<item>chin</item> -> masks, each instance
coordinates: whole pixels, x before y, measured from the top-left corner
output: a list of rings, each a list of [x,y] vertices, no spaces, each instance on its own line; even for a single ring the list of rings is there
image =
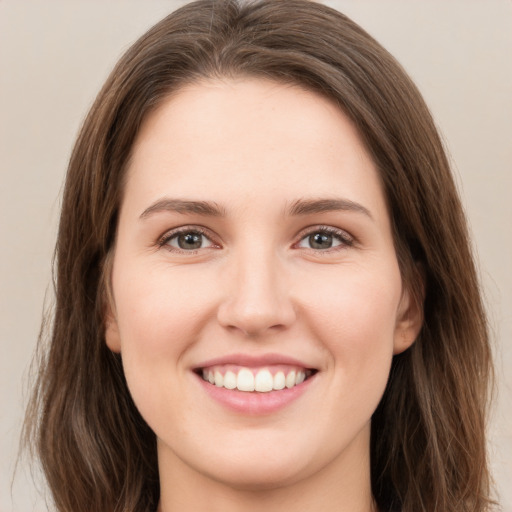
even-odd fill
[[[305,437],[298,442],[293,443],[291,436],[279,435],[271,442],[268,438],[268,431],[266,436],[255,435],[245,443],[233,444],[230,451],[219,453],[217,449],[206,456],[203,450],[203,457],[195,460],[203,467],[197,467],[206,477],[238,490],[251,491],[270,490],[289,486],[309,478],[331,462],[332,450],[327,451],[317,445],[311,435]],[[215,465],[204,462],[215,460]]]
[[[238,464],[226,464],[225,467],[217,467],[215,473],[208,472],[205,476],[210,479],[217,481],[231,488],[243,491],[268,491],[292,485],[298,482],[307,476],[307,471],[297,467],[292,464],[283,464],[283,461],[262,461],[255,464],[245,462]]]

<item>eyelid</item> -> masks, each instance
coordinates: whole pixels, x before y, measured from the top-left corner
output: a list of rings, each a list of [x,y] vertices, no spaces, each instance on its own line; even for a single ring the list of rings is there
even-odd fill
[[[209,249],[210,247],[192,250],[185,250],[170,246],[168,243],[171,239],[181,234],[194,232],[200,234],[209,240],[214,248],[218,248],[222,245],[216,241],[216,238],[211,231],[201,226],[195,225],[185,225],[167,231],[157,239],[156,243],[158,247],[165,248],[171,252],[187,254],[194,254],[203,249]]]
[[[345,249],[354,245],[357,241],[354,236],[345,230],[327,225],[313,225],[302,229],[297,235],[292,247],[315,252],[316,253],[327,253]],[[190,250],[184,250],[168,245],[169,240],[183,233],[197,232],[207,238],[212,244],[213,248],[220,248],[221,244],[216,239],[218,238],[208,229],[199,225],[186,225],[170,229],[157,239],[156,245],[175,253],[194,254],[202,249]],[[296,246],[305,238],[316,232],[320,232],[327,233],[336,237],[341,241],[340,245],[325,249],[301,248]],[[212,247],[202,248],[207,249]]]
[[[345,249],[345,248],[353,246],[356,242],[355,237],[345,230],[331,226],[325,225],[313,225],[315,226],[310,226],[300,231],[296,238],[296,242],[292,245],[299,249],[303,249],[316,252],[314,253],[327,253]],[[326,249],[318,249],[298,247],[298,244],[308,236],[318,232],[327,233],[336,237],[341,241],[341,245]]]

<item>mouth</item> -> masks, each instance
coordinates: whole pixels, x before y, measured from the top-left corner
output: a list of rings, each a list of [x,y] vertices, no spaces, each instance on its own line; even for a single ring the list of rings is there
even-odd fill
[[[226,355],[200,363],[192,369],[201,387],[212,400],[238,415],[254,417],[256,416],[267,417],[267,415],[276,413],[299,400],[301,396],[312,396],[310,391],[319,388],[315,384],[318,380],[315,376],[319,373],[319,369],[308,366],[304,362],[284,354],[239,354]]]
[[[230,364],[222,364],[198,368],[193,371],[204,381],[219,388],[247,393],[266,393],[291,389],[299,386],[316,374],[317,370],[315,369],[292,365],[269,365],[261,367],[256,367],[242,366]]]

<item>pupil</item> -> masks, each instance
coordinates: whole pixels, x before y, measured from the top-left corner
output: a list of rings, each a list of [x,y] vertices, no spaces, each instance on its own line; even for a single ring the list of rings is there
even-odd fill
[[[202,242],[202,235],[197,233],[186,233],[188,234],[179,235],[178,240],[178,244],[181,249],[196,249],[201,248]]]
[[[324,233],[315,233],[309,237],[310,245],[312,248],[319,249],[329,249],[332,245],[332,235]]]

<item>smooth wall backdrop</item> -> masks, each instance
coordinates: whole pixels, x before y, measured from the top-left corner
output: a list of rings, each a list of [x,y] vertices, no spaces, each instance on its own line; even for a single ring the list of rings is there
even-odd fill
[[[68,158],[76,132],[99,87],[122,52],[152,24],[185,1],[106,1],[90,0],[36,1],[0,0],[0,229],[2,248],[0,255],[0,512],[41,512],[48,508],[37,490],[44,491],[43,483],[33,484],[27,463],[21,462],[13,479],[30,364],[39,330],[45,296],[50,303],[52,295],[50,268],[62,185]],[[444,136],[471,226],[496,348],[498,397],[490,429],[490,452],[503,511],[512,512],[512,319],[512,39],[512,3],[508,0],[418,0],[333,0],[326,3],[346,13],[365,28],[396,56],[420,87]]]

